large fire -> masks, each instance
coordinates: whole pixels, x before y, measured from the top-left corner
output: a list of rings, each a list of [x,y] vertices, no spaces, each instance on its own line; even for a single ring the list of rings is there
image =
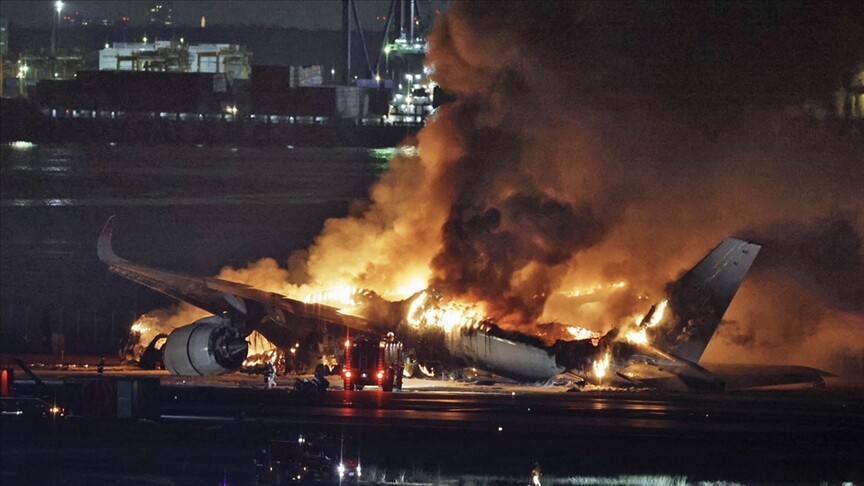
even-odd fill
[[[434,326],[442,328],[445,332],[449,332],[456,328],[463,327],[468,327],[482,321],[487,317],[480,304],[469,304],[457,301],[442,302],[440,296],[430,291],[422,291],[411,303],[406,316],[406,320],[413,328],[421,328],[427,326]]]
[[[163,325],[161,321],[158,317],[149,314],[145,314],[138,317],[131,327],[127,337],[127,341],[123,350],[123,359],[130,362],[140,363],[143,355],[148,346],[161,334],[168,334],[174,329]]]
[[[644,311],[646,301],[658,301],[666,285],[726,235],[739,235],[770,246],[746,280],[705,356],[708,360],[784,362],[806,355],[809,365],[828,367],[837,348],[848,357],[859,356],[864,347],[862,238],[864,207],[860,145],[838,140],[832,124],[789,120],[782,108],[737,106],[727,111],[710,90],[681,90],[676,83],[715,75],[696,68],[695,75],[673,80],[657,69],[670,63],[624,53],[604,42],[611,27],[608,19],[638,15],[642,7],[594,8],[588,2],[559,2],[549,9],[528,1],[513,3],[491,17],[484,2],[454,2],[430,34],[427,64],[436,82],[457,100],[441,106],[403,152],[396,154],[365,200],[353,205],[348,216],[327,220],[313,245],[290,256],[284,269],[275,259],[263,259],[243,269],[225,268],[219,277],[296,298],[326,301],[350,314],[360,301],[354,288],[369,289],[394,302],[423,289],[436,289],[441,299],[426,291],[411,302],[405,319],[411,326],[434,325],[449,329],[489,319],[502,326],[536,335],[536,322],[568,322],[602,333]],[[658,304],[651,317],[626,326],[626,340],[644,343],[663,317],[666,304]],[[652,106],[676,106],[680,109],[655,111]],[[552,310],[551,297],[560,298]]]
[[[249,346],[246,358],[243,363],[242,367],[253,367],[264,364],[268,362],[277,366],[277,368],[281,368],[281,363],[285,358],[284,352],[282,351],[257,331],[253,331],[247,338],[247,342]]]

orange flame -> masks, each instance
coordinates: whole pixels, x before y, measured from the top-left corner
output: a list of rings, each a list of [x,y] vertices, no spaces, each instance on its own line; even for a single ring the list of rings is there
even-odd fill
[[[663,320],[668,301],[663,299],[656,307],[649,321],[645,323],[645,317],[637,318],[634,324],[635,329],[632,328],[625,332],[624,336],[627,341],[636,344],[646,344],[649,342],[647,332],[648,328],[653,328]]]
[[[481,321],[486,317],[480,305],[454,301],[443,303],[428,291],[423,291],[411,302],[405,319],[412,327],[421,328],[427,326],[437,326],[449,332],[455,328],[466,327]]]
[[[603,379],[607,372],[611,361],[611,356],[609,351],[607,350],[602,358],[594,361],[593,364],[593,371],[595,376],[599,381]]]

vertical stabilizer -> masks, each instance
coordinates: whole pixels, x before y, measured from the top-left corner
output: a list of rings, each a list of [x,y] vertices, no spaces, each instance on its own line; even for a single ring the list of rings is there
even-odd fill
[[[670,317],[652,333],[654,345],[661,350],[692,362],[698,362],[761,247],[735,238],[728,238],[723,241],[694,267],[667,288],[669,301]]]

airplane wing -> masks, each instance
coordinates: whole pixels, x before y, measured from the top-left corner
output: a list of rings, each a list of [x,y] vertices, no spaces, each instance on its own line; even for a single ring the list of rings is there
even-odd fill
[[[100,235],[97,246],[97,252],[100,259],[114,273],[176,299],[189,303],[213,314],[242,317],[250,329],[269,326],[259,326],[259,322],[268,319],[282,326],[295,325],[312,322],[324,322],[361,329],[365,328],[365,321],[358,317],[340,314],[337,308],[320,304],[312,304],[289,298],[280,294],[259,289],[240,283],[209,277],[194,277],[130,262],[116,255],[112,247],[114,215],[108,219]]]

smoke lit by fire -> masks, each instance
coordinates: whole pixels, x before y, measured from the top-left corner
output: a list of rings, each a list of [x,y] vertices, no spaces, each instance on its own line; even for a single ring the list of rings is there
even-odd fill
[[[808,364],[830,369],[835,351],[847,355],[864,354],[864,197],[864,152],[860,143],[840,138],[835,127],[816,119],[794,119],[761,103],[723,102],[708,85],[682,90],[672,79],[704,79],[696,62],[686,76],[656,70],[676,63],[653,63],[622,53],[607,30],[625,16],[637,16],[642,4],[597,4],[590,2],[512,2],[492,15],[482,2],[454,2],[432,32],[427,60],[437,82],[458,99],[441,107],[409,145],[417,150],[398,152],[365,201],[357,203],[348,217],[329,219],[311,247],[290,256],[286,269],[270,258],[241,269],[225,268],[219,276],[300,299],[324,302],[351,310],[358,302],[355,289],[371,289],[388,300],[401,300],[427,288],[412,301],[405,319],[414,326],[435,324],[447,328],[486,319],[533,334],[541,322],[566,322],[598,332],[625,325],[634,329],[628,339],[648,339],[644,332],[663,317],[663,303],[648,322],[627,324],[663,298],[664,285],[700,259],[725,236],[750,236],[764,247],[704,356],[707,361],[757,361]],[[677,50],[689,42],[668,44],[669,56],[691,55]]]

